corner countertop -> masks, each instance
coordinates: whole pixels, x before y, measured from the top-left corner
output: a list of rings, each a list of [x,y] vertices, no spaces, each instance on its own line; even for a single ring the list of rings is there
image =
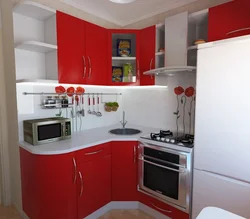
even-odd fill
[[[244,218],[239,216],[232,213],[219,208],[213,207],[207,207],[205,208],[204,208],[196,219],[246,219]]]
[[[121,125],[112,125],[114,126],[109,126],[98,128],[86,130],[84,131],[74,132],[69,140],[64,140],[47,144],[36,146],[30,144],[23,141],[19,143],[20,147],[28,151],[33,154],[42,155],[50,155],[63,154],[72,152],[93,146],[113,141],[138,141],[142,135],[144,136],[150,133],[159,131],[159,129],[138,126],[136,125],[127,125],[126,128],[132,128],[141,130],[141,133],[135,135],[123,136],[111,134],[108,132],[112,129],[121,128]]]

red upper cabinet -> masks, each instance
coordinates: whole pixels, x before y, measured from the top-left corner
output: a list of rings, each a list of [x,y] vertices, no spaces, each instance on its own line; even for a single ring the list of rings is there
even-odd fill
[[[112,201],[138,201],[137,182],[137,148],[138,142],[112,142]]]
[[[108,79],[109,85],[118,85],[122,86],[129,85],[139,85],[140,83],[141,66],[140,55],[140,30],[109,30],[108,45]],[[118,43],[120,46],[120,48],[125,48],[120,50],[124,53],[118,53]],[[128,49],[131,52],[127,53]]]
[[[231,2],[214,7],[209,9],[209,19],[208,36],[208,40],[210,41],[214,41],[228,38],[240,36],[250,34],[250,12],[249,14],[250,1],[246,0],[236,0]]]
[[[108,44],[107,46],[108,38],[108,30],[106,29],[90,23],[86,22],[86,61],[88,66],[87,70],[88,73],[86,77],[87,77],[87,84],[102,85],[107,85],[108,81],[107,69],[108,63]]]
[[[78,219],[82,219],[89,215],[100,208],[107,204],[111,201],[111,154],[110,143],[106,143],[108,144],[104,144],[89,148],[76,152],[78,174],[77,185],[78,207]]]
[[[141,72],[140,81],[140,85],[154,85],[155,83],[155,77],[153,76],[143,75],[144,72],[155,68],[155,52],[156,44],[155,46],[156,40],[156,30],[155,26],[152,26],[141,30],[140,49],[140,55],[141,53],[140,60],[141,69],[140,74]]]
[[[22,193],[23,209],[24,211],[30,219],[53,219],[58,218],[63,219],[77,219],[77,203],[75,173],[73,158],[73,153],[58,155],[35,155],[30,153],[23,149],[20,149],[21,170],[22,188]]]
[[[57,12],[57,32],[58,54],[58,75],[59,83],[82,84],[86,83],[87,71],[85,52],[85,22],[79,19],[63,13],[58,11]]]
[[[107,85],[108,81],[107,74],[107,63],[108,47],[107,43],[108,39],[108,31],[105,29],[96,25],[86,22],[85,21],[57,11],[57,29],[58,51],[58,72],[59,83],[87,84],[96,85]]]

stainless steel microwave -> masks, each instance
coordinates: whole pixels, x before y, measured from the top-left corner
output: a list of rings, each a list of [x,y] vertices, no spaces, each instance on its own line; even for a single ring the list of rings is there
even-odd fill
[[[53,142],[71,138],[71,119],[65,118],[56,117],[54,118],[47,118],[41,119],[27,120],[23,121],[24,138],[24,142],[25,141],[33,145],[39,145]]]

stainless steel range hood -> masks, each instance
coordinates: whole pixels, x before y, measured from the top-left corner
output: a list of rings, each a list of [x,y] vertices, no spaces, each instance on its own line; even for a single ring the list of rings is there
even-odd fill
[[[165,62],[165,67],[158,68],[147,71],[142,74],[146,75],[159,75],[157,76],[166,75],[170,75],[170,76],[181,73],[196,73],[196,66],[188,66],[188,12],[185,12],[166,18],[165,23],[165,58],[164,56]]]

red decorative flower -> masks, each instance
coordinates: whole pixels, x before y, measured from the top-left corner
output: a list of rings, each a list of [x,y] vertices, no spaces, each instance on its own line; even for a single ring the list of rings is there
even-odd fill
[[[184,93],[184,89],[180,86],[178,88],[177,86],[174,90],[175,94],[178,95],[182,95],[180,94]]]
[[[75,91],[75,88],[74,87],[70,87],[67,89],[67,93],[69,94],[66,94],[70,97],[72,97]]]
[[[62,86],[58,86],[54,88],[56,89],[55,90],[57,94],[61,94],[65,93],[66,89]]]
[[[194,95],[195,91],[196,90],[192,87],[188,87],[185,91],[185,95],[188,97],[190,97]]]
[[[77,87],[76,90],[76,92],[78,95],[82,95],[85,91],[85,89],[81,87]]]

